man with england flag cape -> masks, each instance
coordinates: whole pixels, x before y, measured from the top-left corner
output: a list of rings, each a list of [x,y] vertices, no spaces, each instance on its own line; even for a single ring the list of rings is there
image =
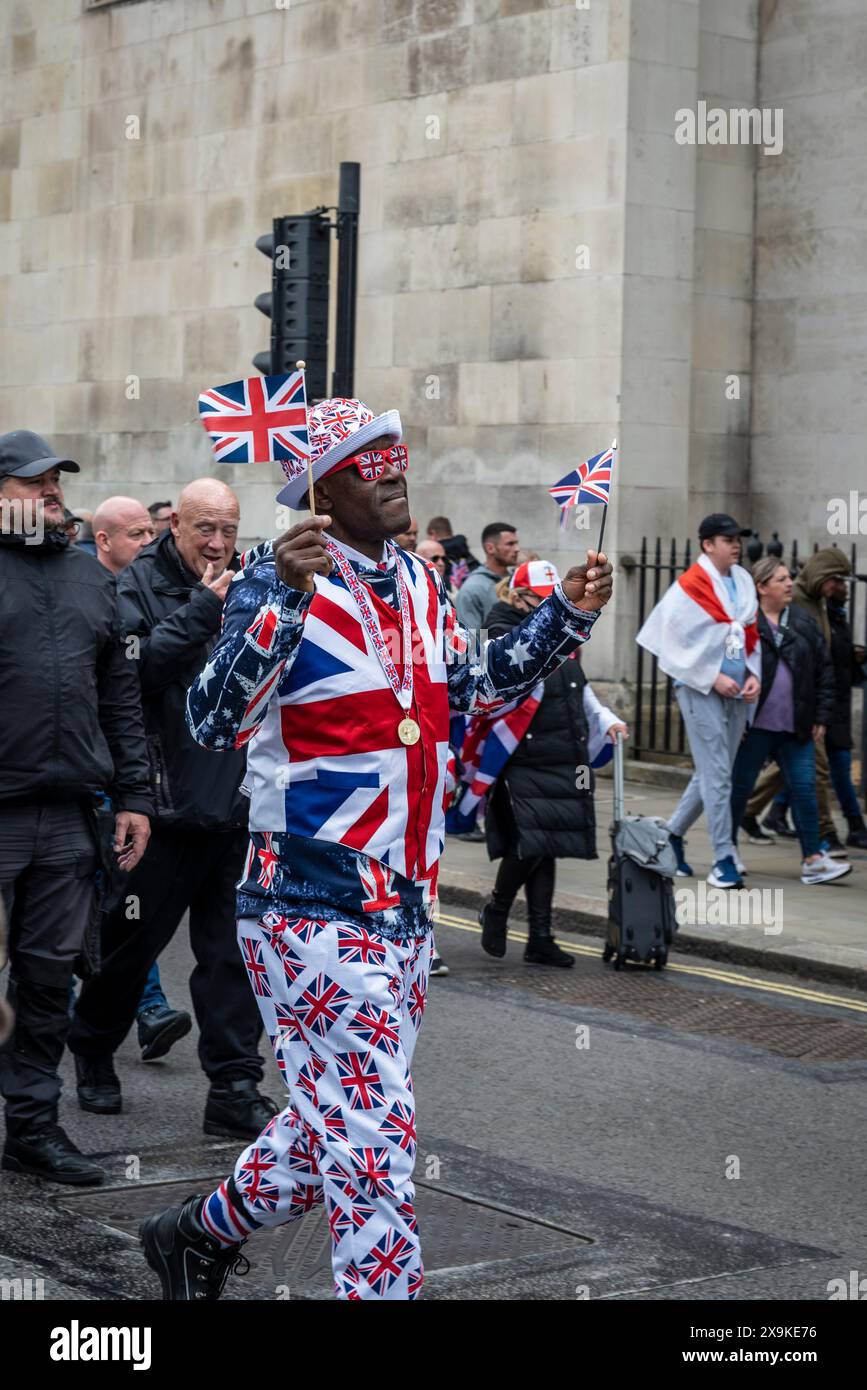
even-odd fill
[[[638,633],[637,642],[657,657],[660,669],[675,680],[675,689],[696,769],[667,825],[682,877],[693,873],[684,856],[683,836],[705,808],[715,865],[707,879],[711,886],[728,889],[742,886],[734,842],[731,812],[731,773],[739,746],[760,692],[761,661],[758,638],[756,589],[749,573],[738,564],[742,535],[749,534],[728,514],[711,514],[699,526],[700,557],[664,595]]]
[[[595,550],[569,571],[519,628],[479,650],[457,620],[441,578],[424,560],[395,546],[392,538],[408,530],[407,451],[397,410],[377,415],[356,398],[319,401],[308,412],[308,448],[279,454],[288,480],[277,500],[295,509],[312,503],[312,515],[246,555],[226,597],[222,637],[188,695],[187,723],[197,741],[216,752],[246,747],[251,847],[237,901],[239,946],[289,1095],[286,1108],[243,1153],[220,1186],[148,1218],[142,1229],[143,1248],[167,1299],[217,1299],[245,1241],[257,1229],[285,1224],[323,1203],[327,1211],[336,1297],[346,1300],[415,1299],[423,1279],[412,1179],[417,1140],[410,1062],[425,1003],[448,770],[450,713],[476,715],[520,700],[585,641],[611,593],[611,564]]]

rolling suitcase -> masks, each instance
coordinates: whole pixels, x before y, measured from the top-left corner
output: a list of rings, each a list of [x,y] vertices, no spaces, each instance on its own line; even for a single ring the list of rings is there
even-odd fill
[[[614,800],[611,831],[612,853],[608,863],[608,929],[603,961],[612,961],[616,971],[628,961],[650,965],[661,971],[666,964],[669,944],[676,928],[672,880],[656,870],[650,869],[623,853],[618,847],[618,833],[624,821],[624,761],[622,737],[618,734],[614,749],[613,776]]]

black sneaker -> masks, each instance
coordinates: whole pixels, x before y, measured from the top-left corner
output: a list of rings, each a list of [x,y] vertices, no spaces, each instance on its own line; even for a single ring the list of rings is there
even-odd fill
[[[524,952],[524,962],[528,963],[566,968],[574,967],[574,957],[560,948],[552,936],[530,936]]]
[[[429,973],[430,976],[437,976],[444,977],[449,975],[449,968],[441,956],[436,955],[432,957]]]
[[[766,815],[762,824],[765,829],[776,836],[793,839],[797,837],[797,831],[789,824],[786,811],[776,806]]]
[[[200,1193],[186,1199],[182,1206],[168,1209],[144,1219],[139,1229],[139,1236],[147,1263],[160,1279],[164,1301],[218,1300],[222,1293],[229,1273],[246,1274],[251,1266],[239,1250],[245,1241],[229,1247],[221,1246],[201,1230],[197,1219],[204,1199]]]
[[[77,1082],[77,1092],[80,1109],[97,1114],[116,1114],[122,1111],[122,1096],[120,1082],[114,1068],[112,1053],[95,1058],[75,1056],[75,1063]]]
[[[174,1010],[167,1004],[157,1004],[143,1011],[138,1017],[137,1023],[138,1041],[142,1050],[141,1057],[142,1062],[156,1060],[165,1056],[175,1043],[190,1032],[192,1025],[191,1015],[185,1011]]]
[[[745,815],[741,822],[741,828],[747,837],[750,843],[758,845],[769,845],[775,843],[775,836],[767,832],[759,823],[755,816]]]
[[[105,1181],[105,1172],[99,1165],[81,1153],[58,1123],[49,1122],[14,1133],[7,1133],[2,1158],[2,1168],[7,1172],[32,1175],[63,1184],[82,1186],[99,1185]]]
[[[203,1126],[204,1134],[250,1140],[258,1138],[265,1125],[279,1112],[279,1108],[270,1098],[258,1092],[256,1082],[251,1077],[212,1083],[207,1100]]]

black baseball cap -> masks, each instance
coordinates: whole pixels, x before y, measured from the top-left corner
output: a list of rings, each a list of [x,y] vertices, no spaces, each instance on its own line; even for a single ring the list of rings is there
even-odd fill
[[[48,442],[31,431],[17,430],[0,436],[0,477],[13,476],[24,478],[33,478],[53,468],[68,472],[80,472],[79,464],[71,460],[57,458]]]
[[[737,537],[752,535],[750,529],[740,527],[734,518],[727,514],[715,513],[707,516],[701,521],[698,531],[699,540],[710,539],[716,536]]]

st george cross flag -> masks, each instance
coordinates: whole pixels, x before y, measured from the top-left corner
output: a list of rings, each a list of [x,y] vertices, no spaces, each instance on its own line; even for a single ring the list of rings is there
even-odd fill
[[[299,370],[291,373],[244,379],[206,390],[197,398],[202,425],[209,436],[216,459],[222,463],[280,462],[288,460],[305,465],[310,455],[304,373]]]
[[[550,494],[561,508],[560,525],[563,530],[567,525],[571,509],[577,505],[608,504],[616,441],[613,441],[608,449],[584,462],[549,489]]]

